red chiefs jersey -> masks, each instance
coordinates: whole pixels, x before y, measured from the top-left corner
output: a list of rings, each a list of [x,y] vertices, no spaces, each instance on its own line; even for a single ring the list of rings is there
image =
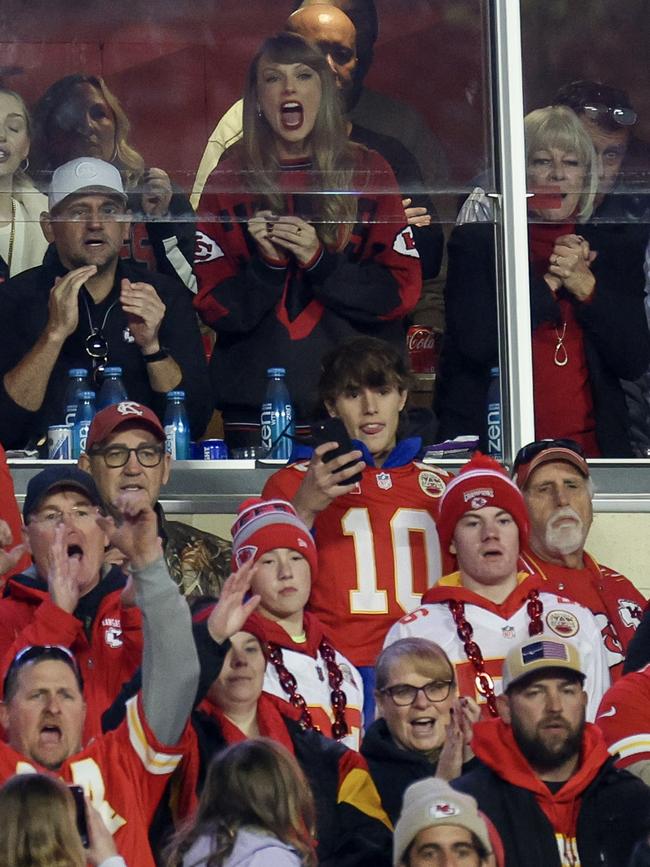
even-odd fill
[[[363,471],[362,480],[351,493],[336,498],[315,520],[314,530],[319,560],[319,574],[313,577],[309,608],[317,614],[338,650],[356,666],[373,666],[388,630],[395,621],[418,606],[422,593],[436,582],[441,574],[441,560],[436,522],[440,498],[452,475],[436,467],[413,461],[404,465],[387,469],[368,467]],[[301,462],[282,469],[269,479],[263,490],[263,497],[277,497],[292,500],[301,484],[309,462]]]
[[[521,558],[529,572],[534,572],[545,581],[545,591],[569,597],[592,612],[601,631],[603,643],[607,654],[612,682],[621,676],[627,648],[641,620],[647,602],[630,580],[614,570],[595,561],[588,553],[584,552],[584,567],[572,569],[546,561],[529,551],[525,551]]]
[[[602,731],[610,753],[619,755],[617,764],[624,768],[641,761],[650,762],[650,665],[646,665],[643,669],[626,675],[618,680],[604,695],[596,716],[596,723]]]
[[[172,747],[159,744],[148,726],[138,696],[128,701],[126,719],[118,729],[96,739],[85,749],[69,758],[62,766],[57,776],[67,783],[81,786],[113,835],[119,852],[130,867],[155,867],[148,839],[148,829],[156,808],[170,777],[191,743],[188,727],[179,743]],[[50,774],[48,770],[17,752],[5,743],[0,742],[0,785],[15,774],[36,772]]]
[[[12,543],[7,547],[7,551],[22,542],[22,524],[18,507],[15,497],[13,481],[7,462],[4,448],[0,444],[0,518],[8,524],[12,535]],[[29,554],[25,553],[17,565],[6,574],[0,576],[0,586],[12,575],[20,572],[29,567],[31,560]]]

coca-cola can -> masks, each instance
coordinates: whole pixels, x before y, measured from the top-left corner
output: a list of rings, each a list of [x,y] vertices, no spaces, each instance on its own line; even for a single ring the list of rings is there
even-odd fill
[[[408,329],[407,338],[407,347],[409,355],[411,369],[413,373],[420,374],[431,374],[435,372],[435,334],[431,327],[422,325],[413,325]]]

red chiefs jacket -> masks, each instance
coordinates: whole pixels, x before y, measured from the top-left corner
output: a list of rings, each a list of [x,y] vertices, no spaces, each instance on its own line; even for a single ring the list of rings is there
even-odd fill
[[[8,581],[0,605],[0,678],[4,679],[10,663],[21,648],[31,645],[59,644],[69,648],[75,655],[82,673],[87,710],[83,743],[101,733],[101,714],[111,705],[124,681],[129,680],[140,664],[142,649],[141,614],[137,607],[123,608],[120,599],[127,577],[114,566],[91,591],[80,599],[74,614],[70,614],[54,604],[48,594],[46,582],[28,572],[15,576]]]

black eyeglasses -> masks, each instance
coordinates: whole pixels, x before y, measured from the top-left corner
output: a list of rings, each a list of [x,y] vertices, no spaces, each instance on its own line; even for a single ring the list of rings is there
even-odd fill
[[[90,450],[90,456],[101,456],[106,466],[110,468],[119,468],[125,466],[129,460],[131,453],[134,453],[140,465],[147,468],[152,468],[159,465],[166,450],[163,445],[143,445],[133,448],[120,445],[115,445],[102,448],[95,448]]]
[[[91,359],[93,370],[92,376],[93,382],[96,387],[100,387],[102,382],[106,365],[108,361],[108,343],[103,333],[100,329],[94,328],[86,338],[84,345],[86,352]]]
[[[422,691],[428,700],[435,703],[441,702],[448,698],[454,681],[452,680],[446,680],[444,681],[434,681],[427,683],[420,687],[409,684],[399,684],[379,690],[380,693],[389,695],[396,706],[409,706],[414,703],[420,691]]]
[[[30,645],[20,650],[13,659],[8,669],[3,682],[3,697],[6,697],[7,687],[17,671],[24,666],[39,659],[49,659],[63,662],[72,668],[81,691],[83,687],[83,680],[74,654],[66,647],[62,645]]]
[[[587,117],[594,120],[600,118],[609,116],[618,124],[624,126],[630,126],[636,123],[637,119],[637,113],[631,108],[619,106],[609,106],[603,103],[596,103],[583,105],[582,110]]]
[[[522,447],[517,454],[513,466],[513,475],[520,465],[529,463],[539,454],[549,449],[562,448],[569,450],[573,452],[583,459],[587,460],[584,451],[580,444],[571,439],[565,438],[560,438],[556,439],[549,439],[537,440]]]

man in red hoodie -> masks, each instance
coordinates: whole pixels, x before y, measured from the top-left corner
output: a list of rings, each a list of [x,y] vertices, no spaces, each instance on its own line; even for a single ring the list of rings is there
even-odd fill
[[[503,694],[496,699],[500,718],[475,724],[472,746],[482,765],[452,783],[456,789],[473,795],[498,830],[506,850],[506,867],[587,867],[598,864],[610,867],[627,867],[635,843],[650,830],[650,788],[632,775],[615,767],[598,728],[584,720],[587,696],[583,688],[585,676],[576,646],[553,635],[538,635],[513,648],[506,657],[503,670]]]

